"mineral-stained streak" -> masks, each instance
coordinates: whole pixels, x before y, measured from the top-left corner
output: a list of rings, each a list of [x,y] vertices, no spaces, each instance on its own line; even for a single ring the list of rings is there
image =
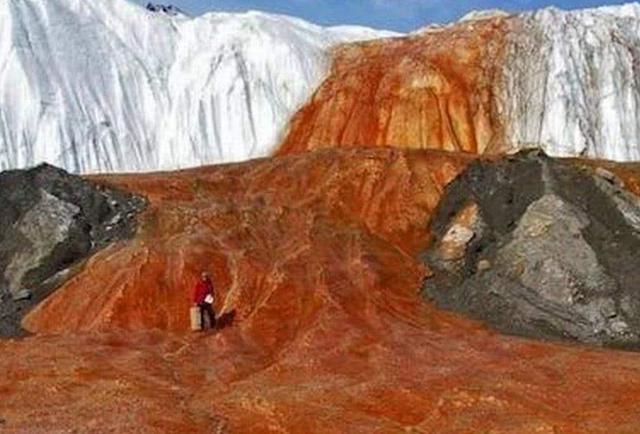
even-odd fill
[[[49,432],[77,429],[122,432],[134,427],[151,432],[482,432],[633,432],[640,422],[635,408],[640,391],[640,358],[639,354],[538,342],[498,334],[461,316],[439,310],[420,297],[422,282],[432,272],[421,262],[420,253],[429,247],[429,224],[446,187],[474,160],[467,156],[432,151],[332,149],[254,162],[171,173],[110,176],[90,179],[148,197],[149,205],[140,217],[135,239],[111,245],[93,256],[83,269],[28,315],[23,324],[39,335],[20,341],[0,341],[0,428],[20,432],[43,426]],[[215,309],[222,318],[221,330],[199,334],[188,333],[189,289],[203,268],[210,271],[219,294]],[[470,206],[454,221],[475,231],[479,209]],[[606,165],[606,169],[630,187],[635,169]],[[469,236],[462,231],[451,234],[450,259],[460,257],[460,244]]]
[[[402,38],[384,39],[344,45],[335,52],[331,72],[320,87],[294,117],[279,152],[283,154],[328,147],[383,146],[453,150],[482,153],[537,147],[554,156],[585,156],[617,160],[638,160],[640,155],[638,60],[640,56],[640,4],[565,12],[552,8],[507,17],[503,14],[477,14],[452,25],[427,28]]]

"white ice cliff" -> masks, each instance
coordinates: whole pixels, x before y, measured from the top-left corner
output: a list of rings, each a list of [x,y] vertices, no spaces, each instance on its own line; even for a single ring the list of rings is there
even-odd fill
[[[255,12],[242,14],[212,13],[194,18],[179,14],[156,13],[123,0],[0,0],[0,169],[26,167],[45,161],[75,172],[132,171],[177,168],[216,162],[228,162],[269,155],[291,115],[307,98],[323,78],[330,62],[329,49],[337,43],[392,35],[360,27],[323,28],[298,19]]]
[[[514,146],[541,144],[548,153],[557,156],[585,156],[626,161],[640,159],[640,4],[623,5],[567,12],[552,8],[518,16],[508,36],[507,55],[505,61],[505,81],[501,96],[507,141]]]
[[[331,48],[339,43],[394,35],[359,27],[323,28],[295,18],[254,12],[242,14],[212,13],[193,18],[180,13],[154,12],[124,0],[0,0],[0,170],[30,166],[45,161],[75,172],[136,171],[167,169],[242,160],[271,154],[294,112],[306,101],[328,72]],[[543,146],[549,155],[598,157],[619,160],[640,160],[640,4],[565,12],[552,8],[510,17],[502,77],[496,79],[494,96],[499,100],[498,115],[504,127],[505,141],[510,147]],[[470,14],[471,19],[492,18],[503,13]]]

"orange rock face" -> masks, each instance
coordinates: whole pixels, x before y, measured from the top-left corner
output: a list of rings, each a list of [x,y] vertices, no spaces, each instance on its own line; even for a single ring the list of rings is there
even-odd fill
[[[433,31],[408,37],[345,45],[336,51],[330,75],[305,106],[294,117],[279,152],[285,154],[326,147],[373,146],[395,146],[405,148],[424,148],[483,153],[499,145],[503,138],[503,129],[500,123],[494,93],[501,80],[499,70],[503,59],[507,21],[504,17],[488,20],[461,23],[442,31]]]
[[[434,309],[417,294],[427,271],[416,256],[428,243],[427,224],[446,184],[464,169],[470,157],[430,151],[335,149],[248,163],[163,174],[101,177],[102,181],[148,195],[151,201],[135,240],[113,246],[93,257],[81,272],[26,317],[24,325],[41,336],[0,343],[0,430],[53,432],[74,429],[83,432],[124,432],[134,427],[146,432],[324,432],[527,433],[633,432],[640,424],[640,415],[634,410],[640,391],[640,355],[534,342],[490,333],[475,323]],[[225,316],[223,328],[215,333],[187,334],[190,288],[202,268],[210,270],[219,293],[216,310]]]

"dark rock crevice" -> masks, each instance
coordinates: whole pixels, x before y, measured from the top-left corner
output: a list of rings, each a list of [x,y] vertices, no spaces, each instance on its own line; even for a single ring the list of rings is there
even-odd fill
[[[616,182],[567,161],[553,160],[534,151],[508,157],[496,162],[478,161],[449,186],[434,218],[432,228],[435,237],[432,246],[424,255],[424,259],[434,271],[434,276],[424,282],[424,294],[443,308],[464,313],[506,333],[549,339],[561,339],[601,345],[638,348],[640,343],[640,257],[635,253],[640,251],[640,200],[625,190]]]
[[[84,259],[112,242],[132,237],[137,227],[137,215],[145,206],[145,200],[130,194],[95,184],[49,165],[42,165],[33,169],[0,172],[0,337],[21,335],[20,320],[28,311],[77,270]]]

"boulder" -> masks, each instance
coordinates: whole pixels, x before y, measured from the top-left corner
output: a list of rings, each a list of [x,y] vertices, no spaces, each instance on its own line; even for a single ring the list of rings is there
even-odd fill
[[[12,336],[20,333],[19,321],[29,308],[41,300],[72,273],[66,272],[92,253],[113,241],[129,237],[135,232],[137,213],[144,208],[145,202],[142,198],[113,189],[100,186],[49,165],[42,165],[30,170],[0,172],[0,225],[3,229],[0,233],[0,336]]]
[[[599,345],[630,347],[640,347],[640,293],[636,290],[640,277],[640,200],[622,188],[615,178],[581,170],[571,162],[551,159],[539,153],[519,153],[498,162],[478,161],[449,186],[433,221],[434,242],[424,257],[434,274],[424,285],[424,294],[444,308],[460,312],[483,321],[502,332],[539,338],[570,340]],[[456,254],[457,267],[444,262],[440,252],[453,227],[468,207],[468,203],[475,203],[484,226],[464,248],[464,255]]]
[[[486,271],[490,269],[492,265],[491,262],[485,259],[481,259],[483,260],[479,260],[476,267],[477,271],[480,272]]]
[[[480,215],[478,205],[472,202],[463,206],[461,210],[455,214],[447,228],[442,238],[438,242],[435,249],[435,255],[432,255],[433,260],[437,261],[440,266],[447,268],[457,267],[463,265],[466,251],[470,243],[477,237],[481,237],[484,224]]]
[[[602,167],[597,167],[595,170],[596,175],[597,175],[604,179],[610,183],[615,185],[619,187],[624,187],[624,182],[616,175],[612,172]]]

